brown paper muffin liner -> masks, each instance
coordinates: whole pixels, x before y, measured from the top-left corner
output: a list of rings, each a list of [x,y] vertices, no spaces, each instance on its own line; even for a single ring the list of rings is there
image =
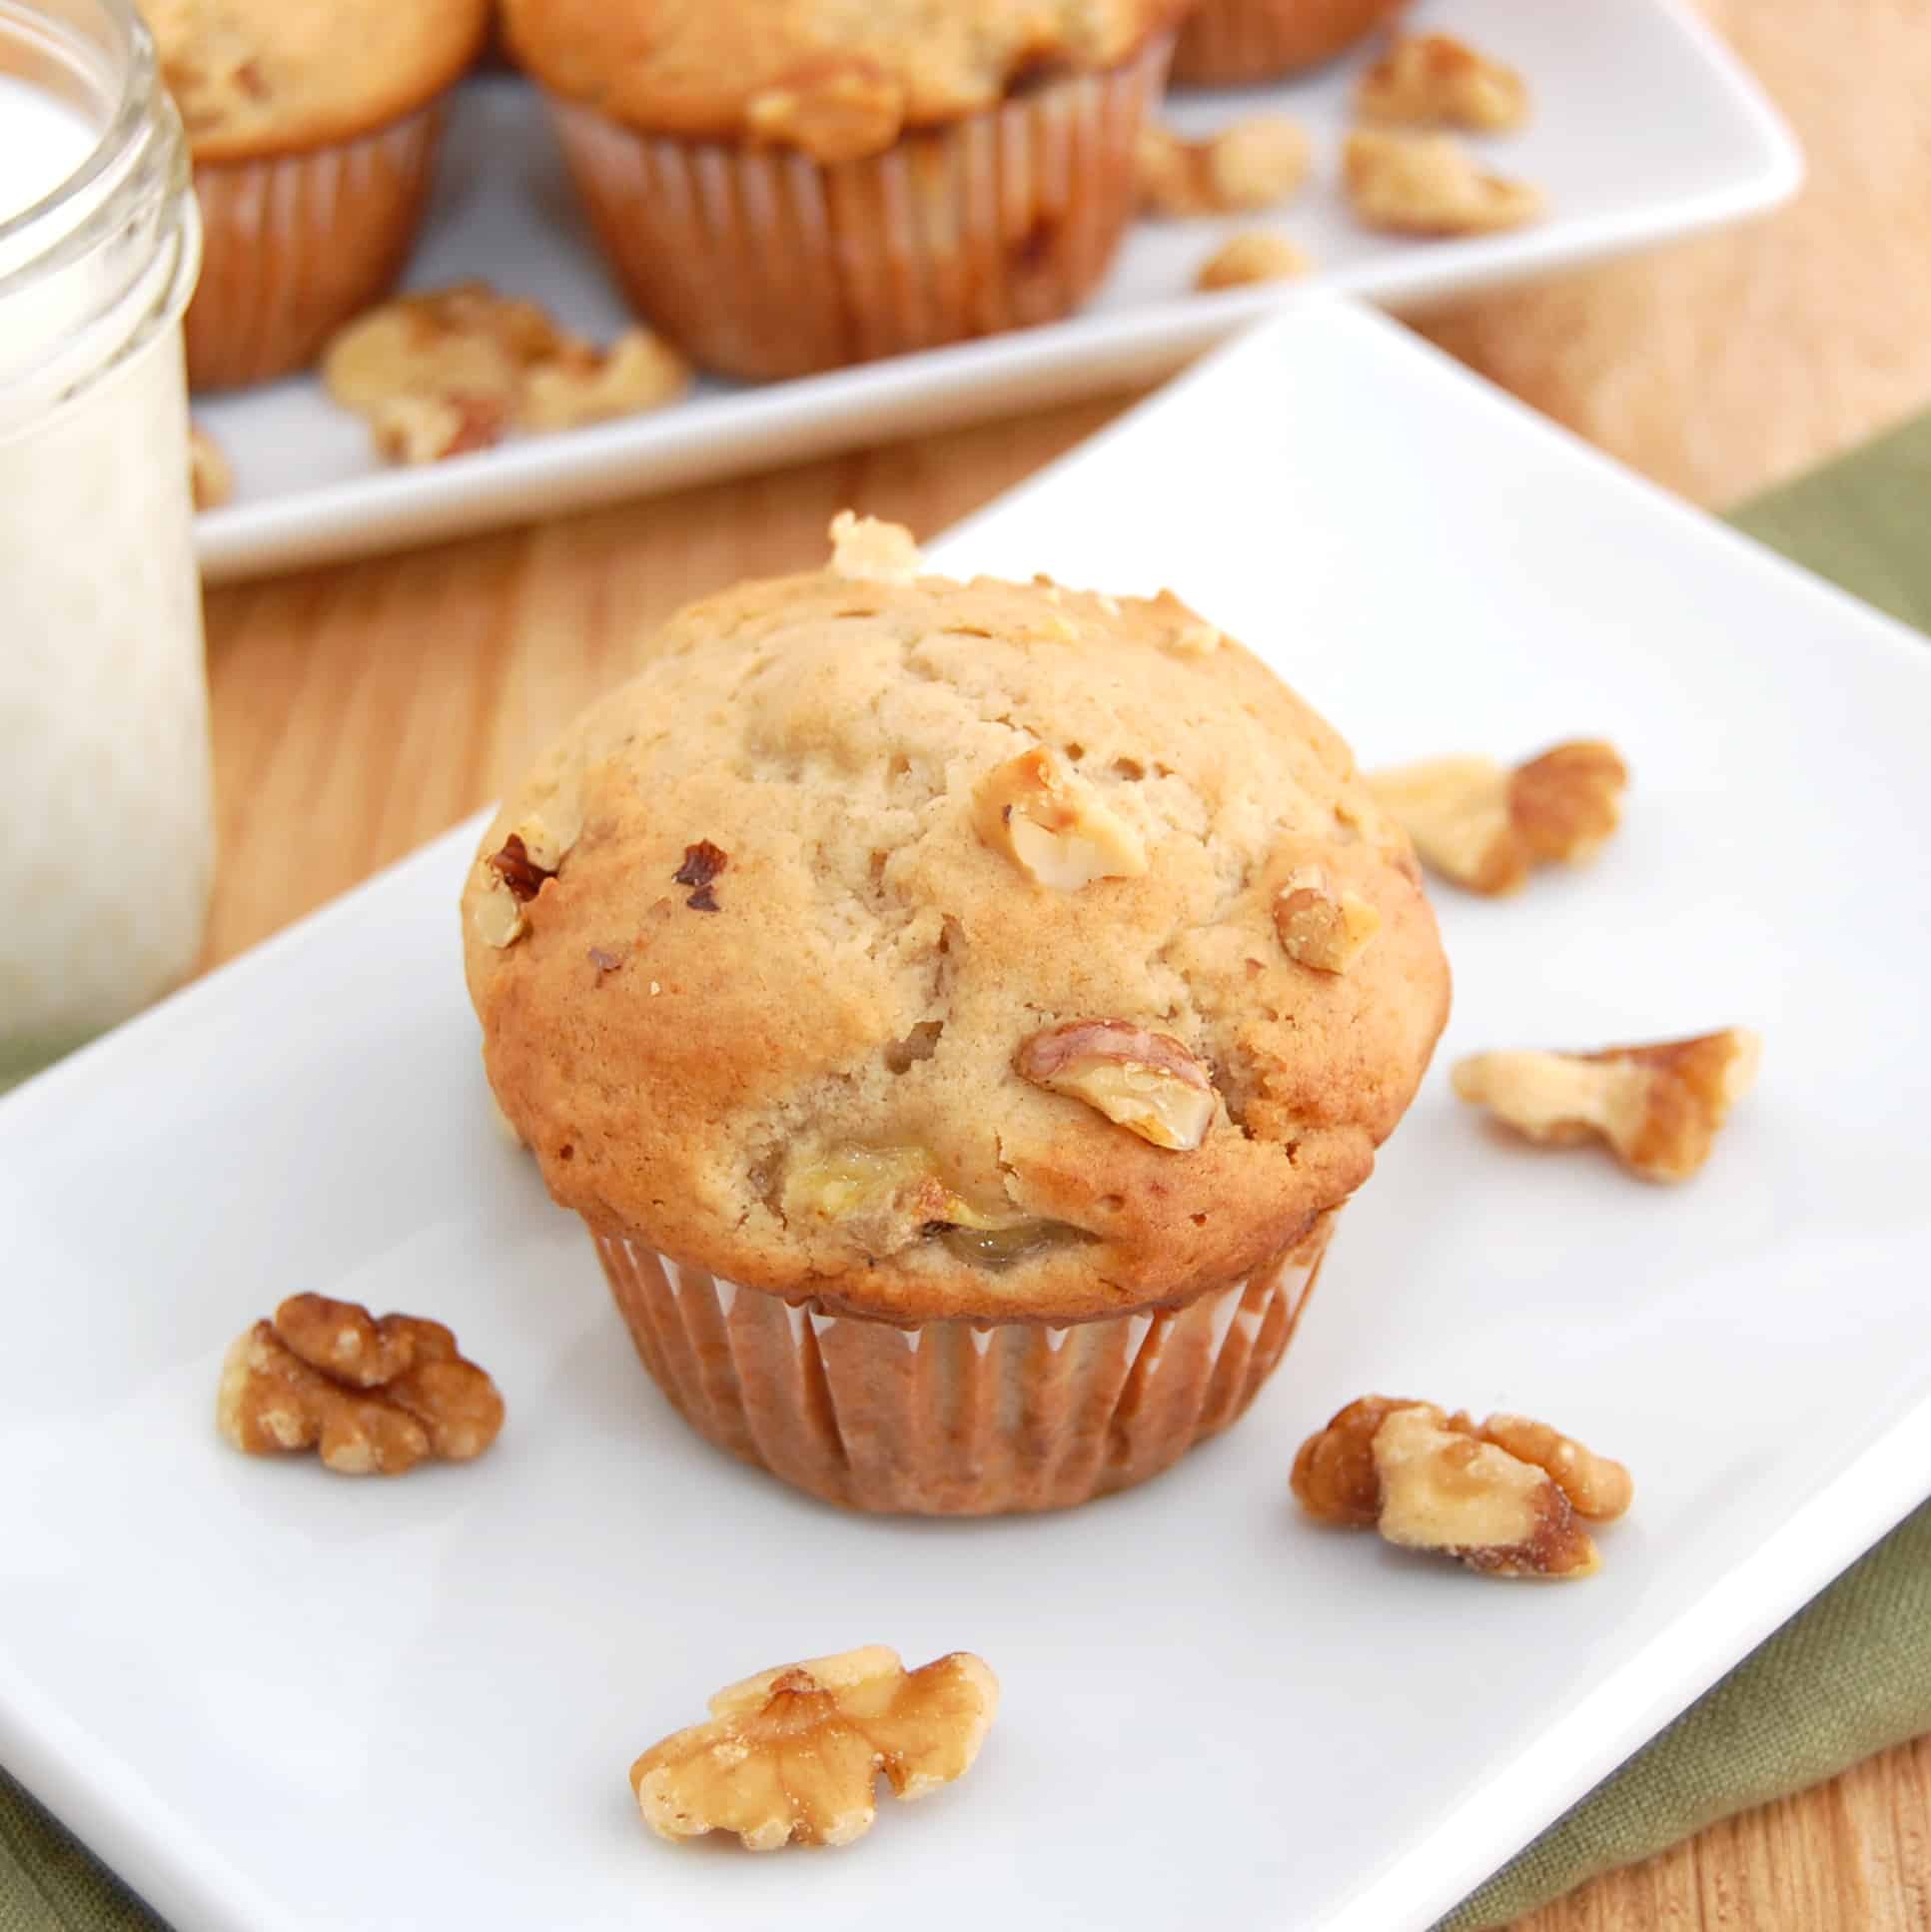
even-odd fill
[[[573,102],[551,101],[571,173],[600,244],[636,310],[705,367],[753,379],[791,377],[1057,320],[1075,311],[1104,276],[1135,209],[1135,152],[1139,130],[1162,94],[1173,38],[1162,35],[1117,69],[1041,82],[990,109],[940,129],[911,132],[880,155],[825,166],[796,151],[641,135]]]
[[[1327,1211],[1295,1245],[1246,1278],[1183,1305],[1078,1324],[931,1322],[908,1328],[818,1310],[681,1264],[627,1237],[591,1229],[614,1297],[648,1373],[691,1426],[713,1443],[826,1500],[865,1510],[927,1514],[981,1514],[1061,1508],[1149,1479],[1241,1416],[1286,1349],[1321,1268],[1338,1210]]]
[[[311,365],[335,330],[388,295],[406,265],[426,207],[446,111],[441,101],[367,136],[300,154],[254,161],[197,164],[193,174],[205,235],[202,278],[185,320],[189,377],[194,391],[230,389],[264,382]]]
[[[1171,67],[1175,82],[1198,85],[1238,85],[1276,78],[1332,59],[1398,11],[1404,0],[1204,0],[1183,27]]]

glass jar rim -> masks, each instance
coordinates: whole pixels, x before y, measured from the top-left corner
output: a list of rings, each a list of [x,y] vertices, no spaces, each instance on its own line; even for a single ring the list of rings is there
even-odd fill
[[[97,84],[106,117],[84,161],[39,199],[0,223],[0,306],[26,290],[49,284],[136,229],[153,226],[156,250],[175,252],[153,296],[130,316],[128,329],[68,391],[77,394],[186,309],[200,266],[200,225],[194,202],[186,140],[176,111],[162,84],[154,39],[131,0],[87,0],[108,32],[88,40],[71,31],[52,35],[48,55]],[[0,0],[0,37],[12,22],[22,36],[60,24],[29,0]],[[104,292],[111,305],[132,290],[111,287]]]

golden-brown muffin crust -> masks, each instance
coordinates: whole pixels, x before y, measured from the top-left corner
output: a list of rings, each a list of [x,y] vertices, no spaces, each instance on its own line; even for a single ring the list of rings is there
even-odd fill
[[[164,80],[181,111],[197,162],[231,162],[301,152],[349,140],[401,119],[429,102],[462,75],[478,56],[489,23],[488,0],[137,0],[156,41]]]
[[[1448,1012],[1448,969],[1406,834],[1376,806],[1341,738],[1254,657],[1172,598],[1120,599],[1035,585],[910,576],[884,544],[872,556],[889,581],[830,571],[734,587],[674,616],[641,671],[575,722],[510,797],[483,838],[463,897],[467,970],[493,1090],[558,1200],[593,1223],[740,1284],[888,1320],[1076,1320],[1183,1301],[1253,1270],[1359,1185],[1414,1094]],[[1077,1097],[1022,1078],[1019,1049],[1034,1034],[1081,1019],[1119,1021],[1175,1041],[1212,1075],[1213,1116],[1192,1152],[1152,1144]],[[1070,888],[1041,883],[1001,848],[980,787],[989,773],[1046,746],[1116,825],[1110,875]],[[846,1171],[852,1155],[928,1161],[935,1195],[984,1220],[1049,1224],[1061,1241],[992,1267],[922,1217],[801,1212],[798,1178]],[[1320,970],[1290,955],[1280,898],[1313,870],[1375,929],[1346,970]]]
[[[515,56],[546,88],[648,134],[750,140],[794,146],[827,163],[883,151],[907,128],[950,122],[994,105],[1028,77],[1113,67],[1176,22],[1192,0],[505,0],[505,32]]]

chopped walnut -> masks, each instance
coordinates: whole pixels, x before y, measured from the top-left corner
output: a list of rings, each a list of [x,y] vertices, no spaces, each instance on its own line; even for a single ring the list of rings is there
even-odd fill
[[[1344,179],[1354,212],[1366,227],[1401,234],[1442,237],[1483,234],[1521,227],[1541,214],[1544,202],[1540,191],[1527,184],[1483,172],[1463,148],[1450,136],[1357,130],[1348,136],[1344,150]]]
[[[831,574],[851,580],[907,585],[917,580],[923,568],[919,550],[910,530],[901,525],[844,509],[833,518],[829,532],[833,548],[829,569]]]
[[[373,440],[384,460],[399,467],[421,467],[495,447],[506,435],[510,422],[507,406],[491,398],[452,393],[434,397],[400,396],[376,404],[368,414]]]
[[[524,929],[523,907],[535,899],[544,883],[554,877],[582,831],[579,810],[566,795],[553,793],[541,811],[531,811],[514,826],[497,849],[479,860],[483,883],[474,916],[479,935],[490,946],[500,949],[512,944]]]
[[[1363,74],[1356,93],[1357,113],[1370,120],[1419,126],[1454,127],[1494,134],[1519,127],[1528,113],[1528,92],[1521,76],[1513,69],[1487,57],[1450,35],[1438,33],[1399,37]]]
[[[1022,1077],[1042,1088],[1080,1100],[1153,1145],[1173,1151],[1192,1151],[1201,1145],[1215,1116],[1218,1098],[1207,1071],[1179,1041],[1123,1021],[1075,1021],[1036,1033],[1024,1040],[1014,1063]]]
[[[524,384],[517,418],[520,428],[537,433],[568,430],[656,410],[683,397],[693,379],[691,365],[664,341],[641,329],[626,330],[605,352],[586,348],[531,367]]]
[[[1332,974],[1347,973],[1382,925],[1380,915],[1373,906],[1346,888],[1337,888],[1320,866],[1309,865],[1292,872],[1275,900],[1274,919],[1281,943],[1291,958],[1312,969]]]
[[[190,429],[190,478],[192,502],[196,510],[203,511],[225,506],[235,494],[232,469],[222,448],[208,432],[197,424]]]
[[[1704,1164],[1733,1104],[1751,1088],[1760,1061],[1761,1039],[1749,1029],[1733,1028],[1689,1039],[1576,1054],[1532,1051],[1489,1052],[1464,1058],[1453,1067],[1453,1089],[1464,1100],[1487,1106],[1500,1120],[1533,1141],[1569,1146],[1595,1137],[1607,1143],[1626,1167],[1647,1180],[1686,1180]]]
[[[459,1355],[452,1331],[435,1322],[394,1314],[377,1319],[359,1305],[308,1293],[284,1300],[272,1321],[259,1321],[233,1344],[223,1365],[217,1420],[225,1440],[246,1453],[264,1455],[318,1449],[324,1465],[341,1474],[402,1474],[428,1458],[471,1460],[488,1448],[501,1428],[504,1405],[487,1374]]]
[[[628,1774],[644,1820],[660,1836],[675,1840],[719,1830],[733,1832],[752,1850],[773,1850],[790,1843],[844,1845],[865,1834],[876,1817],[876,1778],[882,1771],[899,1799],[914,1800],[963,1775],[971,1766],[997,1712],[998,1682],[986,1663],[968,1652],[950,1653],[908,1674],[892,1648],[876,1645],[770,1670],[720,1691],[710,1701],[711,1720],[671,1734],[638,1757]]]
[[[1312,258],[1287,238],[1268,231],[1249,231],[1231,238],[1212,253],[1196,277],[1196,290],[1206,293],[1293,279],[1309,273],[1314,265]]]
[[[1103,801],[1097,789],[1048,746],[1037,745],[988,772],[973,789],[973,826],[981,842],[1009,859],[1037,883],[1065,891],[1076,891],[1098,879],[1143,876],[1149,867],[1140,835]]]
[[[391,463],[423,464],[493,445],[515,429],[551,432],[659,407],[684,394],[691,372],[680,357],[645,331],[629,331],[604,353],[562,328],[538,305],[501,296],[483,282],[467,282],[444,290],[402,297],[371,310],[339,332],[326,349],[321,370],[331,397],[369,420],[378,449]]]
[[[1565,1489],[1540,1467],[1452,1426],[1433,1404],[1394,1409],[1373,1435],[1372,1452],[1381,1498],[1376,1527],[1384,1539],[1401,1546],[1448,1555],[1479,1571],[1500,1576],[1568,1577],[1590,1574],[1600,1565],[1594,1542],[1578,1523]]]
[[[1279,116],[1261,116],[1242,121],[1203,141],[1188,141],[1163,126],[1150,126],[1143,131],[1136,155],[1141,204],[1150,212],[1175,217],[1258,211],[1284,202],[1302,186],[1311,168],[1312,150],[1308,134],[1295,123]]]
[[[1628,769],[1612,746],[1599,740],[1562,743],[1511,770],[1483,757],[1432,760],[1369,775],[1377,799],[1400,819],[1425,863],[1453,882],[1486,895],[1518,889],[1535,863],[1583,863],[1593,856],[1617,828]]]

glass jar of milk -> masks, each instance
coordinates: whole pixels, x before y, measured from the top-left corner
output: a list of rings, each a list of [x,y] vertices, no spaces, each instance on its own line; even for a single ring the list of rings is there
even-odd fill
[[[134,1012],[191,972],[201,943],[214,855],[204,651],[192,528],[181,319],[199,268],[199,233],[181,128],[157,78],[153,49],[128,0],[0,0],[0,840],[10,884],[0,930],[0,1089]]]

